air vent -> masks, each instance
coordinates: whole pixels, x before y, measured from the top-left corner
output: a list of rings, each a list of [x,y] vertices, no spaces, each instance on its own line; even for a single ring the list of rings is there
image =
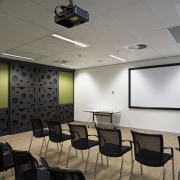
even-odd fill
[[[131,50],[141,50],[146,48],[148,46],[145,44],[138,44],[134,45],[128,46],[128,49]]]
[[[169,28],[168,29],[170,33],[176,41],[178,43],[180,43],[180,26],[178,26]]]

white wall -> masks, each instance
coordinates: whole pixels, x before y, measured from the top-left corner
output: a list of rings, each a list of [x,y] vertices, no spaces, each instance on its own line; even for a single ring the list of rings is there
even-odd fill
[[[100,67],[78,70],[75,73],[74,95],[75,107],[75,120],[79,121],[83,121],[92,122],[92,114],[84,111],[88,109],[102,109],[121,110],[121,114],[115,114],[113,117],[113,124],[124,127],[145,129],[152,130],[165,131],[169,132],[180,133],[180,111],[170,110],[162,110],[140,109],[136,109],[128,108],[128,68],[140,67],[141,66],[157,65],[175,63],[180,63],[180,56],[169,58],[159,59],[137,62],[129,63],[125,63],[109,66]],[[101,122],[109,122],[109,119],[106,117],[96,117],[96,121]]]

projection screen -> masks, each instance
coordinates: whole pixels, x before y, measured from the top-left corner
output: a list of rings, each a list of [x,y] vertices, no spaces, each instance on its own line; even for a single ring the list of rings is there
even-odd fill
[[[167,65],[150,66],[133,68],[129,68],[129,108],[134,108],[155,109],[159,109],[180,110],[180,64],[165,64]]]

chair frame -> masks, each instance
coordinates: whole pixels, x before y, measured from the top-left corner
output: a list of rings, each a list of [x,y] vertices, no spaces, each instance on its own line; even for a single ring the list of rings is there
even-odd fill
[[[45,143],[45,148],[46,146],[46,142],[45,137],[48,136],[48,130],[44,129],[42,121],[38,118],[33,118],[35,119],[31,119],[32,129],[33,133],[31,138],[29,148],[28,150],[30,151],[32,143],[33,137],[39,138],[43,138],[43,141],[42,142],[40,151],[39,156],[41,156],[43,146]],[[38,122],[39,127],[36,127],[35,124],[37,124]]]
[[[76,152],[76,157],[77,155],[77,150],[81,150],[82,156],[83,159],[83,154],[82,150],[88,150],[88,154],[87,156],[85,168],[84,173],[86,173],[88,162],[89,161],[90,149],[91,148],[99,144],[98,140],[92,140],[88,137],[96,137],[97,139],[97,135],[88,134],[88,131],[86,126],[85,125],[77,124],[71,124],[69,123],[68,125],[70,130],[71,136],[71,144],[69,148],[68,156],[66,166],[67,169],[68,165],[69,159],[71,148],[71,147],[75,148]],[[75,142],[79,141],[79,142],[83,139],[85,140],[85,144],[84,144],[80,146],[81,145],[76,145],[75,146],[74,141],[77,136],[78,136],[78,140]],[[85,136],[82,138],[80,134],[77,130],[73,130],[76,128],[81,129]]]
[[[70,134],[66,134],[62,132],[64,131],[68,131],[66,130],[62,130],[61,123],[59,121],[55,121],[51,120],[50,121],[46,121],[48,126],[49,132],[49,137],[46,148],[45,155],[44,157],[46,158],[48,148],[49,144],[49,141],[56,143],[57,143],[58,150],[59,148],[58,143],[60,144],[60,148],[59,152],[58,161],[57,163],[61,162],[60,161],[60,156],[62,152],[63,146],[63,142],[71,139],[71,135]],[[55,135],[57,136],[55,137],[58,137],[58,139],[54,139],[53,136],[54,136],[54,132],[58,133],[57,132],[59,133]]]
[[[94,174],[94,179],[96,178],[97,168],[98,161],[99,155],[100,153],[102,159],[102,155],[106,156],[107,161],[107,165],[109,165],[108,158],[109,157],[121,157],[120,173],[119,178],[120,180],[121,178],[123,167],[123,163],[124,159],[123,155],[124,155],[130,151],[131,153],[131,163],[132,161],[132,155],[133,157],[132,148],[132,141],[130,140],[122,140],[121,131],[120,129],[111,129],[96,127],[97,132],[99,140],[99,152],[97,153],[96,164]],[[115,133],[118,134],[119,140],[118,138],[119,144],[119,154],[114,155],[110,155],[107,151],[106,154],[101,151],[102,147],[101,146],[101,142],[104,141],[105,145],[109,143],[110,142],[106,142],[106,138],[105,138],[101,135],[100,131],[105,131],[103,132],[107,131],[109,133],[117,132]],[[128,142],[129,146],[122,145],[123,142]],[[127,150],[123,152],[122,151],[123,148],[126,148]],[[103,158],[102,160],[102,165],[103,163]]]
[[[163,135],[161,134],[154,134],[146,133],[136,132],[131,130],[132,138],[133,136],[134,152],[134,158],[135,158],[132,163],[131,174],[130,180],[132,180],[133,173],[133,169],[135,160],[139,163],[140,163],[141,170],[141,174],[143,174],[142,165],[142,164],[147,166],[156,167],[163,167],[163,180],[165,180],[166,171],[165,166],[166,163],[170,160],[172,160],[172,176],[173,180],[175,179],[174,170],[174,155],[173,148],[171,147],[164,147],[163,139]],[[167,160],[167,161],[163,163],[163,160],[158,162],[159,163],[155,162],[153,165],[152,162],[148,162],[142,161],[138,159],[137,160],[136,152],[136,148],[140,148],[138,149],[141,150],[141,144],[136,140],[135,135],[141,136],[146,138],[147,137],[153,137],[158,138],[160,143],[159,142],[160,148],[160,152],[158,152],[161,156],[162,158],[164,154],[165,154],[164,151],[165,149],[170,150],[170,154],[169,154],[166,153],[167,155],[172,157]],[[145,139],[144,141],[146,142],[149,140]],[[155,141],[151,142],[154,143],[154,142]],[[153,150],[150,151],[153,152]],[[154,151],[155,153],[157,152],[155,151]]]

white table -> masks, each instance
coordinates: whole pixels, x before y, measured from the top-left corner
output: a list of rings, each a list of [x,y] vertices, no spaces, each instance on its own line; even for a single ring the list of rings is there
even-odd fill
[[[110,126],[112,123],[112,118],[113,114],[122,112],[118,110],[102,110],[98,109],[100,110],[97,109],[95,110],[85,110],[85,112],[89,112],[93,114],[93,122],[95,125],[96,127],[96,124],[94,120],[95,115],[98,116],[109,116],[110,118]]]

